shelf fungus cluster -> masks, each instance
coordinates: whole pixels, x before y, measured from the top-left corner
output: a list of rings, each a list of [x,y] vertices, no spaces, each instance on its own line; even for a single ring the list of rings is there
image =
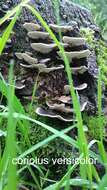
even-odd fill
[[[52,118],[57,118],[64,121],[71,121],[75,120],[73,105],[71,96],[70,95],[70,88],[68,82],[67,75],[65,70],[65,66],[62,53],[59,50],[57,44],[55,44],[48,32],[47,32],[38,24],[27,22],[23,24],[23,28],[26,33],[26,40],[29,41],[29,51],[21,52],[15,52],[15,57],[20,67],[23,71],[23,76],[16,80],[16,90],[19,96],[27,97],[31,97],[33,92],[33,88],[36,82],[36,91],[35,96],[38,103],[38,107],[35,111],[38,115],[42,116],[46,116]],[[62,34],[62,38],[60,41],[60,45],[64,47],[65,54],[69,61],[73,79],[74,87],[77,93],[81,111],[82,112],[85,110],[89,102],[89,97],[87,96],[88,92],[91,88],[90,79],[94,78],[92,77],[88,71],[88,61],[93,52],[86,47],[88,47],[86,43],[84,38],[81,37],[79,33],[74,36],[73,27],[69,25],[65,26],[61,25],[61,26],[54,24],[50,24],[49,26],[59,40],[59,30]]]

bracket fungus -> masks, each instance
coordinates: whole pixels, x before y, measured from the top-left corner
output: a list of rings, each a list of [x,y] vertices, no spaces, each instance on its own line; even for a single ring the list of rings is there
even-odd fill
[[[25,22],[27,23],[24,23],[23,27],[28,31],[37,31],[41,29],[41,26],[39,24],[31,23],[33,22],[29,23]]]
[[[75,120],[75,118],[73,106],[72,99],[70,95],[70,89],[66,73],[65,65],[63,59],[63,55],[59,50],[57,45],[49,34],[30,13],[26,10],[24,10],[16,25],[13,36],[15,37],[12,40],[8,42],[7,46],[12,46],[13,50],[8,53],[7,50],[2,53],[7,53],[5,57],[1,56],[0,59],[2,59],[2,63],[6,62],[7,63],[9,59],[13,58],[15,61],[15,69],[14,73],[16,80],[16,94],[19,98],[26,99],[26,97],[30,99],[33,93],[33,90],[36,80],[37,86],[35,97],[38,103],[37,104],[37,108],[35,111],[38,115],[52,118],[56,118],[62,120],[66,122],[70,122]],[[96,104],[94,96],[95,95],[96,87],[95,83],[96,81],[97,66],[96,61],[95,51],[91,49],[84,39],[80,33],[80,27],[92,27],[92,22],[89,12],[67,1],[63,0],[59,1],[60,3],[60,11],[61,21],[59,25],[56,24],[55,16],[53,12],[52,5],[52,1],[45,1],[50,3],[42,3],[42,0],[40,0],[40,3],[34,3],[36,7],[40,12],[44,19],[48,24],[50,28],[54,33],[62,46],[64,47],[65,54],[69,61],[74,87],[77,93],[81,111],[90,110],[90,106],[88,105],[93,105],[94,108]],[[4,77],[8,73],[4,66],[0,67]],[[13,4],[20,1],[12,0]],[[0,12],[4,13],[5,10],[1,9]],[[62,39],[60,39],[59,31],[61,33]],[[46,10],[43,12],[44,8]],[[95,25],[93,25],[95,30]],[[29,2],[32,3],[33,1]]]
[[[78,46],[85,45],[85,40],[86,39],[82,38],[77,37],[79,38],[73,37],[64,36],[63,38],[63,42],[66,43],[70,44],[72,46]]]
[[[16,57],[20,60],[23,60],[30,64],[34,64],[38,63],[38,60],[37,59],[30,56],[29,54],[25,53],[15,53]]]
[[[42,116],[45,116],[53,118],[57,118],[64,121],[73,121],[74,119],[73,114],[74,110],[73,108],[72,99],[70,96],[70,88],[67,79],[63,59],[60,59],[61,55],[61,52],[58,52],[58,48],[56,44],[52,40],[48,33],[49,32],[44,31],[41,26],[31,23],[27,24],[27,23],[23,25],[27,32],[27,36],[29,37],[29,41],[31,48],[34,52],[30,55],[28,53],[24,53],[16,52],[15,54],[18,60],[21,61],[20,65],[28,71],[33,69],[37,73],[39,73],[38,85],[37,92],[37,96],[42,105],[36,109],[36,113]],[[88,102],[88,98],[81,95],[89,88],[89,81],[84,80],[83,76],[87,73],[88,76],[88,66],[87,57],[89,57],[91,53],[91,50],[87,49],[85,45],[86,43],[84,38],[80,37],[72,37],[73,26],[61,26],[50,24],[51,29],[57,34],[60,29],[64,34],[60,43],[64,47],[66,56],[69,59],[74,83],[74,87],[78,94],[78,98],[80,102],[80,108],[82,113],[87,106]],[[82,96],[82,101],[80,100]],[[51,39],[51,41],[48,40]]]
[[[74,31],[73,30],[73,27],[68,25],[64,26],[65,25],[62,26],[54,24],[51,24],[49,25],[52,30],[57,33],[59,33],[59,31],[63,33],[70,32]]]
[[[72,62],[72,59],[76,58],[79,59],[86,57],[88,57],[90,54],[90,50],[84,50],[80,51],[75,51],[69,52],[65,51],[65,54],[70,62]],[[58,52],[57,52],[60,57],[63,57],[62,53],[60,51]]]
[[[49,33],[45,32],[37,31],[30,31],[32,32],[28,32],[28,36],[32,39],[43,39],[44,40],[49,38]]]
[[[57,45],[55,43],[51,44],[39,43],[31,43],[31,45],[32,49],[33,49],[38,52],[46,54],[45,53],[47,54],[54,50],[55,49]]]

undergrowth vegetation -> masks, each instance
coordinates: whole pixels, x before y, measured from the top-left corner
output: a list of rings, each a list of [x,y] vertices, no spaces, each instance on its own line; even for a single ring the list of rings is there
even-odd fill
[[[102,87],[103,83],[107,84],[106,74],[107,70],[106,62],[107,58],[107,50],[106,43],[101,40],[95,43],[93,39],[93,32],[90,30],[82,29],[81,33],[86,39],[92,48],[96,49],[97,61],[99,66],[98,87],[97,92],[98,100],[97,98],[98,111],[96,116],[81,115],[80,106],[76,92],[73,86],[72,76],[69,62],[66,56],[63,48],[58,40],[40,14],[32,6],[28,4],[29,0],[24,0],[24,1],[8,12],[4,17],[0,19],[0,25],[1,25],[12,16],[12,20],[0,38],[0,53],[1,55],[13,29],[16,21],[22,10],[25,6],[35,16],[50,35],[53,40],[57,45],[61,53],[62,53],[66,72],[70,86],[70,90],[73,102],[74,111],[75,111],[76,122],[72,124],[63,124],[59,121],[54,123],[46,119],[42,119],[35,115],[33,111],[33,105],[34,97],[29,106],[30,110],[28,113],[15,95],[15,88],[14,90],[15,81],[13,72],[14,68],[14,61],[12,60],[10,64],[9,75],[9,84],[5,83],[4,77],[0,73],[0,90],[1,94],[0,115],[0,139],[1,143],[0,156],[0,190],[14,190],[19,189],[23,190],[27,188],[29,189],[42,190],[61,190],[59,189],[69,190],[77,188],[80,189],[95,189],[102,190],[107,188],[107,154],[104,142],[106,128],[105,127],[107,122],[105,117],[102,112]],[[68,158],[66,165],[56,164],[52,165],[52,159],[59,158]],[[104,31],[105,33],[106,22],[101,17],[99,25],[104,25]],[[76,159],[79,161],[71,163],[69,158]],[[30,159],[38,161],[34,162],[26,163]],[[93,164],[89,162],[90,159],[97,161]],[[36,90],[36,85],[34,88],[33,98]],[[37,158],[41,159],[41,163],[39,163]],[[1,103],[5,100],[5,106]],[[87,160],[87,162],[82,163],[83,160]],[[17,160],[20,164],[15,164]],[[86,4],[86,1],[81,2]],[[96,10],[99,10],[98,5]],[[21,164],[23,160],[25,163]],[[105,12],[101,14],[105,15]],[[57,3],[56,6],[58,8]],[[95,6],[93,10],[95,10]]]

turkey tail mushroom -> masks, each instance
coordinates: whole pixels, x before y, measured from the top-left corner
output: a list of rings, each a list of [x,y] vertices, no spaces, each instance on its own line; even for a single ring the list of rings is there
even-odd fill
[[[89,56],[91,52],[89,52],[91,51],[87,49],[87,50],[76,51],[68,52],[65,51],[65,54],[70,62],[72,62],[72,59],[77,58],[75,59],[79,59],[84,58]],[[60,57],[63,57],[62,53],[60,51],[58,52],[57,52]]]
[[[70,107],[68,108],[65,107],[64,104],[58,105],[57,104],[53,106],[48,103],[48,107],[49,106],[47,109],[42,107],[38,107],[36,110],[36,113],[41,116],[45,116],[46,117],[59,119],[63,121],[68,122],[76,121],[76,120],[73,116],[73,111],[75,111],[71,108]],[[84,111],[87,104],[87,102],[83,102],[85,103],[82,103],[81,108],[81,112]]]
[[[16,23],[14,29],[14,33],[11,34],[11,40],[8,41],[4,51],[0,58],[1,62],[0,66],[0,70],[7,85],[8,85],[8,73],[10,65],[9,64],[11,59],[14,59],[15,67],[14,66],[15,84],[15,92],[17,96],[22,102],[25,106],[26,99],[27,100],[31,101],[35,83],[37,84],[36,89],[34,101],[38,107],[35,111],[38,115],[47,117],[52,118],[56,118],[66,122],[71,122],[75,120],[75,117],[72,99],[70,91],[70,88],[66,72],[65,64],[63,60],[63,55],[60,51],[50,35],[40,23],[40,22],[36,20],[32,13],[25,9],[21,13],[21,14]],[[72,75],[72,79],[79,103],[80,103],[80,112],[87,111],[91,112],[90,106],[96,111],[96,103],[97,97],[96,92],[97,87],[96,83],[98,71],[96,60],[95,48],[90,47],[86,39],[81,36],[81,28],[86,27],[93,29],[94,41],[95,41],[100,39],[99,30],[96,26],[91,17],[89,11],[74,4],[68,1],[64,0],[59,0],[60,20],[60,25],[56,24],[56,18],[55,14],[53,10],[53,4],[51,0],[46,0],[47,3],[43,3],[45,0],[37,1],[30,0],[31,5],[33,3],[35,8],[37,9],[49,26],[56,36],[64,50],[65,54],[69,61],[70,71]],[[8,1],[2,0],[4,1],[0,1],[0,17],[3,17],[7,11],[18,4],[21,0],[16,0]],[[10,17],[12,18],[5,20],[7,21],[0,26],[0,36],[2,35],[6,27],[10,22],[14,18]],[[60,32],[62,37],[60,39]]]
[[[57,46],[57,45],[53,43],[53,44],[37,43],[31,43],[31,45],[32,49],[33,49],[38,52],[45,54],[47,54],[54,50]]]
[[[59,31],[64,32],[62,33],[71,32],[73,31],[73,27],[68,25],[64,26],[57,25],[53,24],[51,24],[49,25],[52,30],[57,33],[59,33]]]
[[[70,44],[72,46],[78,46],[85,45],[85,39],[83,38],[76,37],[78,38],[74,37],[71,37],[65,36],[63,38],[63,42],[66,43]]]
[[[28,36],[32,39],[41,39],[45,40],[49,38],[49,33],[45,32],[35,31],[31,31],[33,32],[28,32]]]
[[[36,31],[41,30],[41,26],[39,24],[31,23],[27,22],[29,23],[24,23],[23,27],[28,31],[28,32],[38,30]]]
[[[70,95],[70,88],[67,79],[66,75],[64,62],[62,53],[58,50],[57,44],[53,42],[48,32],[44,31],[40,25],[32,23],[26,23],[22,26],[27,30],[27,37],[29,38],[29,42],[31,49],[30,53],[28,52],[21,53],[16,51],[15,55],[18,60],[21,67],[26,70],[27,73],[30,73],[35,70],[37,76],[39,73],[39,78],[37,86],[36,94],[38,101],[38,105],[40,101],[41,106],[36,109],[36,113],[41,116],[44,116],[52,118],[57,118],[66,122],[70,122],[75,120],[73,115],[74,111],[73,106],[72,99]],[[59,30],[63,33],[62,40],[60,43],[63,47],[65,51],[65,54],[69,60],[74,84],[74,88],[77,92],[78,96],[78,99],[80,103],[80,111],[83,112],[86,108],[88,104],[88,98],[84,98],[81,101],[81,97],[84,92],[88,90],[89,86],[89,81],[85,80],[86,79],[80,76],[85,76],[86,72],[88,74],[89,65],[88,64],[89,56],[91,55],[91,51],[85,45],[86,43],[84,38],[80,37],[80,33],[75,37],[71,35],[74,29],[72,25],[63,26],[59,26],[55,24],[49,24],[50,28],[58,35]],[[24,91],[28,91],[27,87],[25,87]]]
[[[16,56],[19,60],[23,60],[30,64],[37,64],[38,62],[38,60],[37,59],[32,57],[26,53],[15,53]]]
[[[61,115],[50,110],[43,109],[42,107],[38,107],[36,110],[36,113],[41,116],[52,118],[58,119],[66,122],[71,122],[76,120],[74,119],[73,118],[73,117],[66,116],[68,117],[61,116]]]

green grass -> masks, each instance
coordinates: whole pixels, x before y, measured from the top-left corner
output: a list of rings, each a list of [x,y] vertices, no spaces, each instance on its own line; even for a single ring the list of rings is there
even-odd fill
[[[46,23],[38,12],[32,6],[28,5],[28,0],[21,3],[16,7],[5,15],[0,21],[0,25],[4,23],[7,19],[14,15],[13,19],[8,26],[0,39],[0,54],[2,54],[4,48],[13,28],[18,16],[23,8],[25,7],[31,11],[35,18],[39,20],[44,28],[47,30],[51,37],[57,45],[62,55],[65,64],[65,68],[68,80],[70,86],[71,96],[73,101],[73,105],[77,122],[73,125],[62,130],[59,130],[49,125],[31,117],[30,112],[32,108],[33,104],[34,96],[36,89],[37,84],[35,83],[33,94],[33,98],[29,108],[29,112],[27,114],[25,111],[19,100],[17,98],[14,93],[14,85],[13,66],[10,67],[9,78],[9,85],[6,84],[1,76],[0,85],[0,90],[3,96],[7,99],[8,105],[8,109],[4,112],[0,112],[0,118],[1,120],[5,119],[6,125],[7,136],[5,138],[5,146],[0,158],[0,190],[4,190],[17,189],[17,184],[29,185],[30,187],[34,187],[34,189],[43,190],[60,190],[63,186],[65,190],[73,189],[75,185],[84,189],[104,189],[107,185],[106,177],[107,175],[106,170],[107,172],[107,157],[105,149],[103,143],[103,134],[102,132],[104,127],[102,121],[102,89],[101,91],[102,81],[101,72],[99,72],[98,83],[98,123],[100,130],[100,136],[99,140],[93,139],[89,142],[88,142],[86,133],[84,131],[84,125],[82,116],[80,110],[80,105],[75,91],[73,85],[72,74],[68,59],[65,55],[64,50],[59,41]],[[60,179],[61,180],[53,181],[48,177],[49,173],[44,174],[44,169],[38,165],[34,165],[36,173],[32,167],[27,165],[23,166],[18,166],[12,164],[12,159],[15,158],[20,159],[24,158],[30,154],[35,159],[35,151],[46,146],[52,141],[54,142],[57,137],[65,142],[66,142],[69,147],[74,147],[79,154],[79,160],[84,159],[92,157],[97,159],[105,168],[105,176],[101,179],[99,174],[97,171],[95,166],[90,164],[91,163],[85,164],[77,163],[70,165],[67,170],[64,174]],[[33,123],[41,129],[43,128],[52,133],[50,136],[44,139],[38,143],[33,146],[29,139],[30,130]],[[67,133],[75,128],[77,128],[78,132],[77,140],[74,139],[67,134]],[[32,182],[30,183],[29,179],[23,179],[23,173],[26,169],[29,173],[30,177],[32,178]],[[95,143],[98,144],[98,148],[99,154],[97,155],[90,149]],[[72,177],[75,170],[78,170],[77,178]],[[21,135],[20,143],[17,137],[19,131]],[[55,1],[55,7],[59,8],[58,7],[57,1]],[[22,142],[23,146],[19,146]],[[59,21],[59,14],[58,17],[58,23]],[[59,12],[57,9],[57,15]],[[61,39],[61,33],[60,36]]]

